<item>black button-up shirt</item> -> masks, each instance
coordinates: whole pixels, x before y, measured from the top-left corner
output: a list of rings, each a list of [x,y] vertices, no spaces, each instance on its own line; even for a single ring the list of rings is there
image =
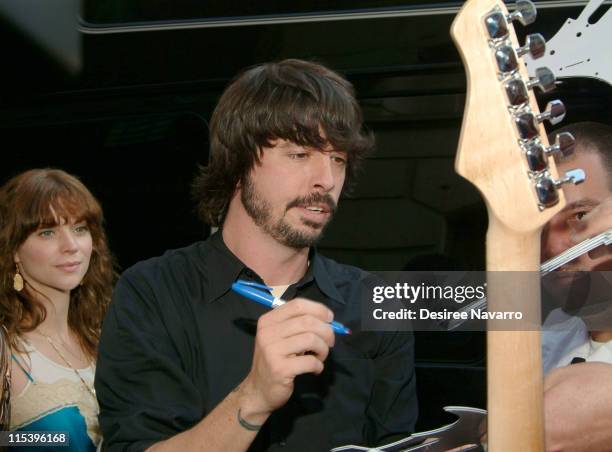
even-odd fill
[[[140,263],[124,272],[115,289],[113,300],[105,319],[100,344],[95,383],[101,410],[100,419],[106,450],[140,450],[192,427],[214,409],[247,375],[251,367],[257,319],[269,309],[232,292],[229,287],[237,279],[262,280],[229,251],[218,232],[207,240]],[[338,336],[321,375],[306,374],[296,377],[294,393],[287,404],[272,414],[258,434],[250,450],[320,451],[345,444],[375,444],[392,435],[411,432],[417,415],[413,358],[413,339],[410,333],[378,333],[361,331],[360,298],[370,276],[359,269],[339,264],[320,255],[313,248],[307,273],[299,282],[289,287],[282,298],[289,300],[298,296],[322,302],[334,312],[335,319],[354,331],[350,336]]]

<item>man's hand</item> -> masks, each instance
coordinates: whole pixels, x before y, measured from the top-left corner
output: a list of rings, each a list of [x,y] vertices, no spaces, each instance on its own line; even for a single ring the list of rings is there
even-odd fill
[[[574,232],[571,238],[574,243],[579,243],[587,239],[597,235],[612,228],[612,197],[608,197],[604,201],[578,221],[572,225]],[[612,245],[605,247],[599,247],[593,250],[589,253],[589,257],[594,260],[593,265],[593,269],[604,270],[608,268],[600,268],[602,264],[612,258]]]
[[[559,368],[549,373],[545,379],[544,388],[546,451],[605,451],[612,450],[612,392],[610,388],[612,381],[612,365],[598,362],[588,362]]]
[[[284,405],[292,394],[294,387],[294,380],[297,375],[308,373],[320,374],[324,368],[324,362],[334,344],[335,336],[329,323],[333,318],[333,312],[322,304],[301,298],[297,298],[284,305],[263,315],[258,321],[253,360],[251,371],[239,388],[242,397],[241,414],[247,421],[257,424],[263,423],[269,414]]]
[[[258,428],[263,424],[272,412],[285,404],[293,392],[295,376],[305,373],[322,373],[329,348],[334,345],[335,336],[329,323],[333,318],[333,313],[324,304],[297,298],[261,316],[258,322],[253,360],[251,370],[243,382],[220,403],[201,421],[190,429],[151,446],[150,451],[202,450],[231,451],[247,450],[256,436]]]

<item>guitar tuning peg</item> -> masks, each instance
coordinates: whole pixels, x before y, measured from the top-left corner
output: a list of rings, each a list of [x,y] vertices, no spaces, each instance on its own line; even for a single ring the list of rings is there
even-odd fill
[[[554,89],[555,85],[555,77],[553,73],[549,68],[545,67],[541,67],[536,69],[536,77],[530,78],[526,85],[530,90],[534,87],[538,87],[541,91],[546,92]]]
[[[517,20],[523,25],[528,25],[534,22],[537,15],[537,11],[535,5],[529,0],[517,0],[515,10],[506,16],[504,16],[497,8],[485,17],[485,24],[490,38],[496,40],[508,37],[508,23]]]
[[[530,111],[524,111],[518,112],[513,115],[516,126],[521,140],[526,141],[533,139],[539,135],[538,123],[548,120],[553,125],[557,124],[563,120],[566,113],[564,104],[559,100],[555,100],[548,103],[545,111],[536,116]],[[567,137],[562,138],[564,144],[566,144]]]
[[[531,24],[536,21],[537,14],[537,10],[534,4],[529,0],[517,0],[515,10],[507,16],[508,21],[518,21],[524,26]]]
[[[572,154],[575,148],[576,141],[573,135],[569,132],[563,132],[556,135],[555,144],[546,148],[546,153],[549,154],[556,153],[560,153],[564,156],[568,156]]]
[[[556,183],[553,179],[548,176],[543,176],[538,178],[535,185],[535,189],[539,204],[541,208],[551,207],[558,203],[559,199],[559,196]]]
[[[546,42],[544,38],[541,34],[537,33],[535,34],[531,34],[526,37],[525,45],[516,49],[518,56],[521,56],[527,53],[534,59],[544,56],[546,49]]]
[[[531,89],[535,86],[539,87],[542,91],[549,91],[554,88],[555,82],[555,77],[551,70],[545,67],[541,67],[536,70],[536,77],[532,78],[526,83],[524,83],[520,76],[511,78],[504,83],[504,88],[509,101],[510,105],[514,107],[518,107],[523,105],[529,101],[528,93],[528,89]]]
[[[549,168],[546,156],[558,152],[565,156],[569,156],[573,151],[575,147],[575,139],[571,133],[567,132],[563,132],[556,135],[555,142],[554,144],[548,147],[544,147],[539,140],[534,140],[524,143],[523,147],[529,168],[530,171],[534,173],[540,173]],[[575,174],[577,180],[579,180],[579,174]]]
[[[498,11],[495,11],[486,16],[485,21],[485,25],[487,29],[490,39],[500,39],[504,38],[508,36],[508,27],[506,19],[502,13]]]
[[[545,111],[536,116],[538,122],[542,122],[547,119],[550,123],[550,124],[555,125],[561,122],[565,118],[566,110],[564,104],[559,100],[553,100],[548,103]]]
[[[518,62],[516,54],[514,50],[511,46],[507,45],[501,45],[495,49],[495,56],[499,70],[503,73],[509,73],[515,71],[518,67]]]
[[[554,181],[556,188],[564,184],[570,183],[576,185],[583,183],[586,179],[586,175],[583,169],[573,169],[566,172],[564,177],[560,180]]]
[[[539,177],[536,182],[535,188],[539,203],[542,208],[550,207],[556,204],[559,200],[558,188],[564,184],[571,183],[576,185],[582,183],[586,178],[585,172],[581,169],[574,169],[565,173],[565,176],[559,180],[554,180],[547,175]]]
[[[530,140],[538,136],[539,132],[538,124],[535,117],[533,113],[529,112],[521,112],[514,116],[515,123],[521,140],[525,141]]]
[[[525,153],[530,171],[536,173],[542,172],[548,168],[548,165],[546,155],[546,151],[542,144],[536,141],[532,141],[527,143],[524,147]]]
[[[509,102],[511,106],[516,107],[520,106],[524,104],[529,101],[528,93],[526,85],[520,77],[514,77],[505,82],[504,86]]]

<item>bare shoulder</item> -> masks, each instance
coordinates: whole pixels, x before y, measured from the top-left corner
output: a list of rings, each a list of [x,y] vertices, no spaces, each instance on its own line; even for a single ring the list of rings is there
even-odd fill
[[[22,393],[28,384],[29,381],[28,374],[31,374],[31,365],[27,355],[19,352],[13,351],[11,357],[11,397],[15,397]]]

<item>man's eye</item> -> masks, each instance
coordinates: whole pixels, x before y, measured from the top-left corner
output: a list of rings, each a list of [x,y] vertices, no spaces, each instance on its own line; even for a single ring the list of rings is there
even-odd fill
[[[306,153],[292,153],[294,154],[290,154],[290,158],[298,160],[303,159],[304,159],[309,155]]]
[[[38,235],[41,237],[47,238],[52,236],[54,233],[54,231],[52,230],[42,230],[38,232]]]
[[[333,156],[331,157],[334,162],[340,165],[346,165],[347,161],[346,162],[346,158],[339,156]]]
[[[589,212],[586,211],[581,211],[579,212],[574,213],[575,219],[580,220]]]

